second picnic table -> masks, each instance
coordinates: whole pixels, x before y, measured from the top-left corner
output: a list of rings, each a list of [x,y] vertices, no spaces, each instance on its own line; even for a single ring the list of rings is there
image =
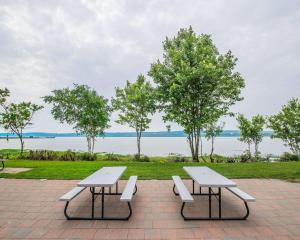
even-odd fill
[[[185,220],[246,220],[249,214],[249,210],[247,202],[252,202],[256,199],[242,191],[236,187],[237,185],[235,182],[225,177],[211,169],[207,167],[191,166],[193,167],[183,167],[184,171],[192,178],[192,193],[189,193],[184,184],[179,176],[173,176],[174,185],[173,190],[176,195],[179,194],[183,202],[181,210],[181,214]],[[221,194],[223,188],[228,190],[244,201],[245,205],[247,211],[245,216],[241,217],[222,217],[222,199]],[[209,204],[209,217],[188,217],[184,215],[183,210],[186,202],[193,202],[194,200],[191,195],[201,195],[208,196]],[[218,205],[219,209],[218,213],[218,217],[212,217],[212,196],[215,196],[218,200]],[[195,182],[200,186],[198,194],[195,191]],[[207,193],[202,192],[202,188],[209,188]],[[218,192],[214,193],[213,188],[217,188]],[[177,194],[175,191],[175,186],[179,192]]]

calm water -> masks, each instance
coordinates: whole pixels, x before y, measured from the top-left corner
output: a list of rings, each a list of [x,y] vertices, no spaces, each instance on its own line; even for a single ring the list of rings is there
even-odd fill
[[[151,156],[163,156],[173,153],[186,155],[190,155],[190,151],[186,139],[182,137],[146,137],[142,139],[142,153]],[[38,139],[25,139],[25,148],[32,149],[64,150],[70,149],[75,150],[86,151],[87,147],[85,138],[77,137],[58,137],[60,138]],[[95,144],[95,152],[106,152],[124,154],[134,154],[136,151],[136,139],[131,137],[114,137],[110,138],[98,138]],[[234,155],[241,154],[246,148],[246,144],[240,143],[236,137],[218,137],[215,142],[215,153],[226,155]],[[260,145],[260,150],[262,154],[280,154],[288,150],[280,140],[276,140],[265,137]],[[4,139],[0,139],[0,149],[7,148],[19,148],[19,139],[10,139],[8,142]],[[209,153],[210,149],[210,143],[203,139],[203,153]]]

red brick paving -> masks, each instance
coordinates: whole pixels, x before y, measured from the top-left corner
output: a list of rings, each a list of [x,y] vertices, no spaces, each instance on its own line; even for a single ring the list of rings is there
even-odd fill
[[[251,179],[235,180],[241,189],[257,198],[257,202],[250,204],[250,215],[247,221],[184,221],[180,214],[181,201],[172,194],[172,181],[138,181],[138,192],[133,201],[133,215],[129,221],[66,221],[63,214],[64,203],[58,201],[59,197],[72,188],[79,181],[69,181],[49,180],[45,181],[35,180],[16,180],[0,179],[0,239],[207,239],[235,239],[264,239],[300,239],[300,184],[276,180],[261,180]],[[223,191],[223,212],[225,216],[231,214],[244,214],[243,203],[227,191]],[[90,192],[86,190],[71,202],[70,209],[73,214],[90,215]],[[126,214],[127,206],[120,202],[118,195],[106,198],[106,213],[110,215],[121,213]],[[195,197],[196,201],[186,208],[188,214],[207,214],[207,197]],[[99,199],[96,199],[96,214],[101,212]],[[185,182],[191,189],[191,181]],[[213,207],[217,208],[217,202],[213,201]],[[125,182],[121,180],[120,187],[122,188]],[[215,209],[212,213],[217,214]]]

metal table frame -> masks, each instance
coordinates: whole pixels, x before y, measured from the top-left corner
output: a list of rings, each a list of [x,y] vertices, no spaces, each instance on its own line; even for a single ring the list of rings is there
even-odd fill
[[[68,207],[70,202],[66,202],[65,208],[64,209],[64,213],[65,217],[69,220],[122,220],[127,220],[131,217],[132,213],[132,210],[130,202],[127,202],[129,213],[127,216],[121,217],[109,217],[105,216],[105,196],[114,195],[122,195],[122,193],[118,192],[118,181],[126,169],[126,167],[124,167],[124,171],[123,169],[120,174],[117,178],[115,183],[111,184],[105,184],[104,186],[100,186],[102,185],[99,180],[99,183],[93,184],[96,186],[90,186],[89,189],[91,194],[92,202],[91,216],[89,217],[76,217],[70,216],[67,212]],[[101,196],[101,216],[99,217],[95,216],[95,201],[98,196]],[[90,176],[85,179],[76,185],[81,186],[85,186],[86,188],[88,184],[84,184],[84,181],[90,177]],[[116,184],[116,191],[114,192],[111,191],[111,187]],[[108,192],[105,191],[105,187],[106,187],[110,188]],[[137,190],[137,186],[135,186],[135,190],[134,194],[136,194]],[[97,186],[98,188],[99,186],[100,190],[98,193],[96,190]],[[113,168],[115,167],[110,167]],[[101,170],[104,168],[100,169]]]
[[[182,217],[186,220],[246,220],[249,215],[249,209],[248,205],[246,201],[244,201],[244,204],[246,209],[246,213],[244,216],[240,217],[223,217],[222,214],[222,188],[230,187],[231,186],[235,188],[236,184],[228,179],[227,180],[229,181],[226,186],[217,186],[213,183],[211,187],[210,184],[205,184],[204,187],[208,187],[208,192],[203,194],[202,190],[203,186],[200,182],[196,182],[199,184],[199,193],[195,193],[195,179],[192,179],[193,186],[191,195],[200,196],[208,196],[209,206],[209,216],[207,217],[200,216],[194,217],[190,217],[185,215],[184,212],[184,208],[186,204],[185,202],[182,203],[181,212]],[[212,214],[212,196],[216,197],[218,201],[218,216],[213,218]],[[175,190],[175,185],[174,183],[173,189],[174,195],[178,195]],[[213,190],[213,187],[217,188],[218,192],[216,194]],[[189,175],[193,178],[187,170],[185,167],[184,169],[187,173]],[[222,176],[225,180],[226,178],[216,172],[214,173],[220,176]],[[209,170],[214,172],[214,171],[208,168]]]

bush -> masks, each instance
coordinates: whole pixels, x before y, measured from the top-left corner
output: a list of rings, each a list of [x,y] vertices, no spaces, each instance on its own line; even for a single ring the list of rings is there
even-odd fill
[[[140,155],[140,156],[137,154],[135,154],[134,157],[134,161],[141,162],[150,162],[150,158],[148,156],[144,155]]]
[[[92,153],[84,152],[86,153],[82,153],[78,156],[79,160],[86,161],[93,161],[97,160],[97,154],[93,153]]]
[[[169,154],[168,159],[169,162],[188,162],[188,158],[180,154],[176,154],[173,153]]]
[[[245,163],[245,162],[249,162],[251,159],[251,152],[250,154],[249,150],[247,150],[241,155],[240,156],[240,162]]]
[[[67,150],[65,153],[64,151],[60,158],[61,160],[66,161],[75,161],[76,159],[76,153],[70,150]]]
[[[117,155],[113,153],[108,153],[104,156],[106,156],[106,159],[104,160],[111,161],[119,161],[120,160],[118,155]]]
[[[298,161],[300,160],[300,156],[298,156],[298,155],[286,152],[284,153],[282,153],[284,154],[280,156],[280,161],[286,162],[291,161]]]
[[[30,150],[29,152],[24,154],[23,157],[24,159],[35,160],[57,160],[59,157],[57,153],[58,152],[46,150]]]
[[[238,158],[230,157],[220,155],[216,155],[217,154],[213,155],[213,156],[215,163],[234,163],[239,162]]]

